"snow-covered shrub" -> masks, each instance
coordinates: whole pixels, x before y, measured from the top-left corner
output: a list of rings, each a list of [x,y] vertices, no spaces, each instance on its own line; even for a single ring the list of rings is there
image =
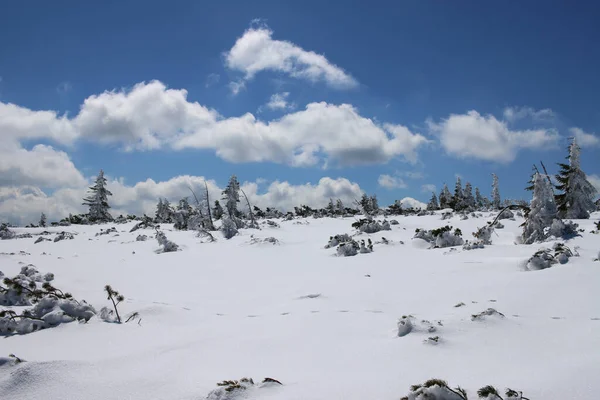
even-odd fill
[[[52,241],[51,239],[40,236],[41,237],[39,237],[35,240],[34,244],[36,244],[40,243],[44,241]]]
[[[369,237],[368,242],[366,245],[364,240],[361,240],[359,252],[362,254],[365,254],[373,252],[373,244],[370,238]]]
[[[56,242],[64,240],[70,240],[74,239],[74,235],[70,233],[64,231],[57,234],[54,239],[54,242]]]
[[[0,240],[5,240],[12,239],[16,237],[16,234],[11,230],[9,228],[7,224],[4,223],[0,225]]]
[[[254,244],[270,244],[275,245],[279,244],[279,240],[274,237],[260,238],[256,238],[252,235],[251,239],[249,243],[249,244],[253,245]]]
[[[358,250],[360,250],[360,247],[356,241],[352,240],[351,241],[339,244],[337,248],[337,255],[343,257],[354,256],[358,254]]]
[[[493,231],[494,233],[495,224],[488,223],[485,227],[478,228],[477,232],[474,232],[473,235],[476,239],[484,244],[488,245],[492,244],[491,238]]]
[[[578,224],[571,221],[564,221],[559,219],[555,219],[552,223],[550,227],[545,230],[545,233],[548,239],[557,238],[571,238],[578,235],[577,228],[578,228]]]
[[[0,367],[7,366],[15,366],[23,362],[27,361],[18,357],[13,354],[9,354],[9,356],[7,357],[0,357]]]
[[[150,218],[146,216],[145,216],[141,222],[139,222],[131,228],[130,233],[134,232],[140,229],[150,228],[154,228],[154,224]]]
[[[511,210],[507,209],[503,210],[498,216],[498,220],[506,219],[510,219],[514,220],[514,214]]]
[[[117,233],[117,229],[115,227],[111,227],[106,229],[101,229],[100,232],[96,233],[95,237],[96,236],[107,235],[111,233]]]
[[[397,336],[402,337],[414,331],[428,333],[432,333],[437,331],[436,326],[429,321],[425,320],[418,321],[414,316],[410,315],[404,315],[397,323]],[[442,326],[442,322],[438,320],[437,325]]]
[[[454,216],[453,212],[449,211],[447,212],[443,212],[441,216],[441,219],[444,220],[450,219]]]
[[[452,232],[452,226],[445,226],[443,227],[431,230],[423,230],[417,229],[413,238],[423,239],[432,245],[430,248],[440,248],[458,246],[462,245],[465,242],[462,238],[462,232],[457,228]]]
[[[111,301],[113,308],[103,307],[100,311],[100,317],[103,321],[107,322],[116,323],[121,323],[122,321],[121,317],[118,310],[118,305],[125,299],[124,296],[117,291],[113,289],[110,285],[106,285],[104,289],[107,295],[107,299]],[[139,317],[139,313],[135,312],[127,317],[124,322],[126,323],[134,320]]]
[[[355,228],[364,233],[375,233],[384,230],[391,230],[390,223],[386,220],[383,221],[383,223],[370,219],[361,219],[353,223],[351,227]]]
[[[467,391],[459,386],[455,388],[451,388],[446,381],[439,379],[430,379],[422,384],[411,385],[409,394],[399,400],[469,400]],[[529,400],[523,396],[522,392],[518,392],[509,388],[505,392],[505,397],[501,397],[497,389],[489,385],[478,389],[477,394],[478,398],[482,400]]]
[[[468,250],[481,249],[485,247],[484,243],[481,241],[476,240],[471,242],[472,241],[467,240],[463,246],[463,250]]]
[[[206,398],[208,400],[234,400],[243,398],[247,398],[249,391],[259,390],[282,385],[280,381],[270,378],[264,378],[261,384],[255,384],[252,378],[243,378],[239,380],[227,380],[216,384],[219,387],[210,392]]]
[[[157,229],[156,234],[156,238],[158,242],[161,247],[160,252],[166,253],[167,252],[174,252],[178,250],[179,246],[173,242],[167,239],[165,233]]]
[[[390,225],[399,225],[399,222],[395,219],[393,219],[389,221],[390,223]]]
[[[473,314],[471,317],[471,320],[474,321],[484,320],[486,317],[493,316],[497,316],[503,318],[505,317],[505,315],[492,308],[488,308],[488,309],[481,312],[477,314]]]
[[[52,291],[42,290],[37,285],[47,283],[54,279],[54,275],[49,273],[42,276],[39,272],[33,265],[29,265],[21,267],[21,272],[12,278],[5,277],[3,282],[6,287],[0,286],[0,304],[6,306],[27,306],[34,303],[46,294],[51,294]],[[0,277],[5,276],[0,270]]]
[[[230,239],[236,235],[238,234],[238,228],[234,220],[224,215],[223,218],[223,222],[221,228],[221,232],[222,232],[225,239]]]
[[[279,228],[280,226],[279,224],[274,221],[270,220],[267,220],[265,221],[267,225],[273,228]]]
[[[342,243],[348,242],[352,241],[351,237],[347,234],[339,234],[329,238],[329,241],[325,247],[326,249],[335,247]]]
[[[525,265],[526,269],[531,271],[545,269],[550,267],[558,263],[563,264],[567,263],[570,257],[577,256],[579,255],[571,250],[571,249],[562,243],[555,243],[552,249],[547,248],[543,248],[537,251],[532,257],[528,259]]]
[[[405,336],[411,332],[413,328],[413,323],[414,317],[410,316],[404,316],[398,321],[397,326],[398,330],[397,333],[397,337],[401,337]]]
[[[148,238],[148,236],[143,234],[141,234],[136,237],[136,241],[146,241]]]

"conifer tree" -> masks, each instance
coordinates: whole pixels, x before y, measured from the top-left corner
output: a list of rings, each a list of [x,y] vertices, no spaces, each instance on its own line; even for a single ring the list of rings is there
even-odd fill
[[[476,207],[479,209],[481,209],[485,207],[485,201],[483,196],[482,196],[478,187],[476,187],[475,190],[475,199]]]
[[[544,240],[547,235],[546,230],[551,227],[554,221],[557,217],[557,209],[552,189],[546,177],[536,171],[533,178],[533,196],[529,210],[526,214],[522,237],[523,243],[528,244]]]
[[[370,206],[371,212],[376,213],[379,211],[379,207],[377,198],[375,194],[371,196],[370,197]]]
[[[427,205],[427,210],[433,211],[439,209],[438,200],[436,195],[435,192],[432,192],[432,195],[430,200],[428,204]]]
[[[335,214],[335,205],[333,201],[334,200],[330,198],[329,202],[326,208],[327,214],[331,216],[334,216]]]
[[[213,210],[213,218],[216,220],[220,220],[222,217],[224,212],[222,207],[219,202],[219,200],[215,200]]]
[[[464,204],[465,208],[472,210],[476,208],[476,201],[473,195],[472,186],[470,182],[466,182],[465,188],[463,192],[464,198]]]
[[[585,173],[581,170],[580,161],[580,148],[577,144],[574,137],[569,147],[568,164],[563,163],[559,163],[560,171],[555,177],[558,182],[557,189],[562,192],[556,196],[559,217],[571,219],[585,219],[589,218],[591,212],[595,211],[596,207],[593,200],[597,192],[593,185],[587,179]]]
[[[83,205],[89,206],[89,218],[90,222],[105,222],[112,221],[113,219],[109,212],[110,207],[108,203],[108,196],[113,195],[106,187],[107,181],[102,170],[100,170],[94,185],[90,187],[88,191],[89,193],[88,197],[83,199]]]
[[[499,190],[498,179],[497,175],[493,173],[492,175],[493,179],[492,188],[492,207],[497,210],[500,209],[501,205],[501,199]]]
[[[46,227],[47,219],[46,220],[46,215],[42,212],[40,217],[39,226],[42,227]]]
[[[236,176],[232,175],[230,178],[227,186],[222,193],[223,197],[222,199],[225,201],[225,210],[228,216],[233,219],[238,217],[239,213],[237,207],[237,203],[240,202],[239,194],[240,186]]]
[[[463,192],[462,185],[460,177],[457,177],[455,187],[454,196],[452,197],[452,201],[451,205],[453,209],[458,211],[463,209],[465,208],[464,199],[464,194]]]
[[[337,199],[336,204],[336,213],[343,216],[345,213],[345,208],[343,203],[341,199]]]
[[[363,193],[363,194],[360,201],[360,205],[365,215],[370,215],[372,211],[371,205],[372,205],[370,198],[366,193]]]
[[[444,182],[444,184],[439,197],[439,204],[441,209],[444,209],[452,207],[451,206],[452,201],[452,197],[446,184]]]

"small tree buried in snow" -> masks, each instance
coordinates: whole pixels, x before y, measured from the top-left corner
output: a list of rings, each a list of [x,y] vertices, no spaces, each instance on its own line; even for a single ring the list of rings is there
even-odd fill
[[[459,386],[455,388],[451,388],[446,381],[439,379],[430,379],[422,384],[411,385],[409,394],[401,398],[401,400],[469,400],[467,391]],[[478,398],[484,400],[530,400],[523,396],[522,392],[518,392],[509,388],[505,392],[505,397],[501,396],[495,387],[489,385],[478,389],[477,394]]]
[[[102,320],[109,322],[114,322],[121,323],[121,319],[120,315],[118,311],[118,305],[124,300],[124,296],[120,294],[109,285],[105,285],[104,289],[107,294],[107,299],[111,301],[113,306],[113,310],[108,309],[107,307],[102,307],[100,316]]]
[[[179,246],[173,242],[167,239],[165,233],[157,229],[156,232],[156,238],[161,248],[159,252],[165,253],[170,252],[174,252],[178,250]]]
[[[8,224],[4,223],[0,224],[0,240],[7,240],[12,239],[16,237],[16,233],[9,229]]]
[[[230,215],[224,214],[222,220],[221,232],[222,232],[225,239],[230,239],[239,233],[237,226],[233,219],[228,216]]]
[[[325,247],[326,249],[338,246],[339,244],[352,241],[352,238],[347,234],[340,234],[336,235],[329,238],[329,241]]]
[[[381,223],[369,218],[364,218],[366,219],[361,219],[351,224],[353,228],[355,228],[364,233],[368,233],[369,234],[378,232],[384,230],[391,230],[391,226],[389,222],[385,220]]]
[[[543,248],[537,251],[532,257],[528,259],[525,265],[525,268],[530,271],[545,269],[559,263],[563,264],[567,263],[570,257],[577,256],[579,255],[571,250],[571,249],[562,243],[555,243],[552,249],[547,248]]]
[[[262,383],[256,385],[252,378],[243,378],[239,380],[227,380],[217,383],[218,388],[210,392],[206,398],[208,400],[233,400],[245,398],[249,395],[248,392],[258,390],[265,389],[277,386],[282,386],[281,382],[275,379],[267,377],[263,379]]]
[[[431,230],[425,230],[417,229],[415,233],[414,239],[422,239],[428,242],[432,246],[429,248],[439,248],[459,246],[464,244],[464,240],[462,238],[462,232],[457,228],[452,232],[452,227],[447,225],[443,227]]]

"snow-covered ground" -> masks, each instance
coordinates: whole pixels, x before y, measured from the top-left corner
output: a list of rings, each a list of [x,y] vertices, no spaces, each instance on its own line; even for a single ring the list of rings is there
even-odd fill
[[[373,253],[347,257],[335,257],[335,248],[324,249],[331,235],[357,232],[351,228],[352,218],[277,221],[282,227],[240,231],[241,235],[227,241],[217,232],[218,242],[206,243],[191,232],[162,227],[168,238],[180,246],[179,252],[156,254],[157,240],[135,241],[138,234],[154,235],[151,229],[128,233],[133,224],[47,228],[51,232],[67,231],[75,234],[74,240],[34,243],[36,237],[0,241],[0,270],[11,277],[30,262],[42,273],[55,273],[53,285],[91,303],[97,310],[110,304],[102,287],[108,283],[127,298],[119,307],[122,314],[140,313],[141,323],[111,324],[94,317],[87,323],[69,323],[34,333],[0,338],[0,357],[12,353],[28,362],[0,365],[0,399],[119,399],[205,399],[220,381],[250,377],[259,383],[265,376],[281,381],[284,385],[244,391],[246,399],[324,400],[392,400],[406,395],[410,386],[437,377],[467,389],[473,399],[478,388],[488,384],[522,390],[530,400],[596,399],[600,390],[600,262],[594,261],[600,250],[600,235],[589,233],[600,214],[594,213],[591,220],[577,221],[586,232],[566,244],[581,255],[542,271],[524,271],[522,265],[538,248],[552,244],[514,245],[522,219],[502,221],[506,228],[497,230],[491,246],[469,251],[459,248],[427,249],[422,240],[412,240],[416,228],[432,229],[448,224],[461,229],[465,239],[492,218],[485,212],[483,218],[441,220],[441,216],[397,217],[399,224],[386,231],[356,237],[378,241],[384,236],[391,244],[375,244]],[[398,338],[398,319],[412,314],[416,327],[406,335]],[[492,316],[473,321],[471,316],[490,308],[500,311],[506,317]],[[250,244],[252,234],[257,238],[276,237],[280,244]],[[98,231],[114,225],[119,232],[95,237]],[[44,229],[14,229],[18,233],[39,233]],[[421,320],[428,320],[437,330],[431,334]],[[424,343],[432,336],[439,336],[439,343]]]

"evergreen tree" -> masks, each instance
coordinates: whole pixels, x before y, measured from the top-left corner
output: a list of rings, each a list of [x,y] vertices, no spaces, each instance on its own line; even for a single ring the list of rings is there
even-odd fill
[[[475,190],[475,199],[476,207],[479,209],[481,209],[485,207],[485,201],[483,196],[482,196],[478,187],[476,187]]]
[[[160,199],[157,205],[157,209],[155,215],[155,221],[158,223],[168,223],[172,222],[173,218],[173,210],[170,203],[167,199]]]
[[[213,218],[216,220],[220,220],[222,217],[224,212],[223,209],[218,200],[215,200],[213,210]]]
[[[577,144],[574,137],[569,148],[569,154],[567,158],[570,164],[559,163],[560,171],[555,177],[559,184],[555,187],[562,192],[556,196],[559,217],[571,219],[585,219],[589,218],[591,212],[595,211],[596,207],[593,200],[597,192],[593,185],[587,179],[585,173],[581,170],[580,161],[580,148]]]
[[[88,191],[89,193],[88,197],[84,198],[82,204],[89,207],[89,218],[90,222],[107,222],[113,219],[109,212],[110,207],[108,203],[108,196],[113,195],[106,187],[107,181],[102,170],[101,169],[95,181],[94,186],[90,187]]]
[[[439,204],[441,209],[444,209],[452,207],[451,206],[452,201],[452,197],[446,184],[444,183],[443,187],[440,193],[439,200]]]
[[[472,186],[470,182],[466,182],[465,188],[463,192],[464,198],[464,206],[469,209],[472,210],[476,208],[476,201],[472,191]]]
[[[372,213],[376,213],[379,211],[379,207],[378,202],[376,195],[372,195],[371,197],[370,195],[370,208]]]
[[[428,204],[427,205],[427,210],[433,211],[439,209],[438,200],[436,195],[435,192],[432,192],[432,195],[430,200]]]
[[[501,200],[500,195],[498,183],[498,178],[496,174],[492,174],[493,179],[492,188],[492,207],[497,210],[500,209],[501,204]]]
[[[462,187],[462,185],[460,177],[457,177],[455,187],[454,196],[452,197],[452,201],[451,205],[454,210],[459,211],[465,208],[464,199],[464,195]]]
[[[328,215],[333,216],[335,215],[335,205],[333,201],[334,200],[330,198],[330,200],[326,208],[326,211]]]
[[[370,197],[365,193],[363,193],[363,194],[360,201],[360,205],[365,215],[370,215],[372,211],[371,206],[372,205]]]
[[[46,220],[46,215],[42,212],[40,217],[39,226],[42,227],[46,227],[47,219]]]
[[[337,199],[336,204],[336,213],[343,216],[345,214],[345,210],[344,205],[341,199]]]
[[[238,217],[239,213],[237,207],[237,203],[240,202],[239,194],[240,186],[236,176],[232,175],[225,190],[222,192],[225,203],[225,208],[227,215],[231,218]]]
[[[557,208],[551,186],[546,177],[541,174],[536,172],[533,178],[533,196],[529,210],[525,216],[526,220],[523,226],[523,230],[522,239],[525,244],[529,244],[546,239],[546,230],[551,226],[557,216]]]

